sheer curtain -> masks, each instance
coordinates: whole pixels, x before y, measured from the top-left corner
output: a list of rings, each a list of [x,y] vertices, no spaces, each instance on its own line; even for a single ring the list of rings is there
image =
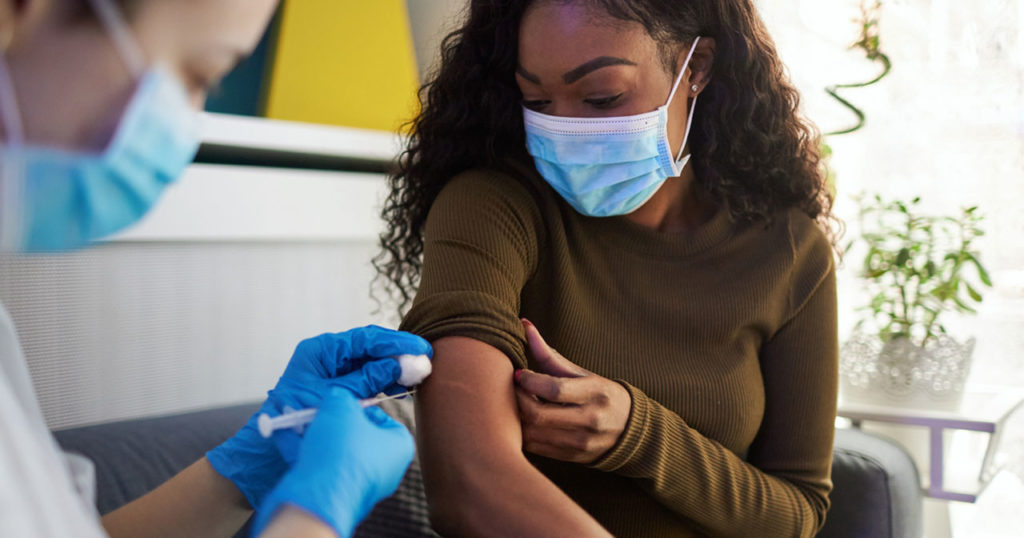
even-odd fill
[[[903,199],[921,196],[928,212],[949,212],[965,205],[978,205],[987,218],[984,225],[988,234],[981,243],[982,259],[991,271],[995,286],[987,292],[978,316],[951,320],[950,331],[959,338],[977,337],[974,363],[968,383],[1024,387],[1024,0],[981,0],[973,2],[946,0],[883,0],[880,13],[880,48],[892,59],[892,74],[869,88],[844,90],[843,95],[867,113],[866,127],[852,134],[829,137],[838,192],[836,211],[848,224],[847,238],[858,234],[852,196],[865,191]],[[803,110],[825,133],[854,124],[855,117],[822,90],[830,84],[868,81],[880,72],[880,66],[866,59],[862,51],[849,48],[859,37],[860,0],[761,0],[757,4],[803,97]],[[1018,506],[1024,505],[1024,412],[1018,412],[1006,431],[998,461],[1003,470],[976,505],[951,505],[953,534],[959,536],[1016,536],[1024,522]],[[866,301],[856,275],[861,265],[856,251],[848,258],[840,276],[840,330],[845,339],[857,319],[855,308]]]

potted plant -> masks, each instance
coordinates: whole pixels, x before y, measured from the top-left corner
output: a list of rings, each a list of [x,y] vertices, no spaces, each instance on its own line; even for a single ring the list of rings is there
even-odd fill
[[[958,408],[969,367],[975,339],[959,342],[947,334],[945,323],[949,313],[976,314],[974,305],[982,301],[981,287],[991,287],[992,282],[975,249],[975,240],[985,234],[980,226],[983,219],[975,207],[968,207],[951,216],[929,216],[919,212],[920,197],[910,201],[888,200],[876,195],[869,198],[859,197],[860,244],[867,249],[863,259],[862,276],[871,297],[869,303],[858,310],[865,313],[841,351],[840,371],[844,399],[899,404],[909,406]]]

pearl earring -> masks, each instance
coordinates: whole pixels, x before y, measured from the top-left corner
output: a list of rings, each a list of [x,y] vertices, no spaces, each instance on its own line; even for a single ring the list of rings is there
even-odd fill
[[[699,87],[696,83],[691,86],[691,90],[695,93],[699,91]]]

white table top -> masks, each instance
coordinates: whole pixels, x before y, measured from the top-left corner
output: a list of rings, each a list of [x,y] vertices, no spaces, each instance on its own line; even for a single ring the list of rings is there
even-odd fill
[[[993,431],[995,426],[1007,417],[1024,403],[1024,388],[988,386],[977,385],[968,387],[964,394],[963,402],[959,410],[934,410],[886,405],[876,405],[839,401],[837,415],[854,420],[870,420],[922,426],[940,425],[945,427],[958,428],[980,431]]]

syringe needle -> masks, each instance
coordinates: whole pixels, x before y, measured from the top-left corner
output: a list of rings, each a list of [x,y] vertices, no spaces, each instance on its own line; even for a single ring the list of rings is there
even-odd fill
[[[303,426],[312,421],[317,411],[315,407],[302,410],[287,412],[275,417],[265,413],[260,414],[257,419],[257,426],[260,433],[264,438],[269,438],[275,430],[287,428],[295,428]],[[388,395],[359,400],[360,405],[364,408],[379,404],[384,401],[405,397],[415,394],[415,389],[395,395]]]

